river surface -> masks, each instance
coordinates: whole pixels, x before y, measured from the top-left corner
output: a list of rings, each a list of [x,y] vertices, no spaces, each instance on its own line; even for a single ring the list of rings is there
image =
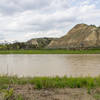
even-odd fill
[[[29,55],[25,54],[25,55],[20,54],[16,55],[10,54],[12,55],[0,55],[0,74],[3,75],[7,74],[8,75],[17,75],[18,77],[22,77],[22,76],[26,77],[31,76],[29,77],[40,76],[71,76],[75,77],[82,76],[96,76],[100,75],[100,55],[98,54],[93,55],[85,54],[72,54],[74,55],[69,54],[59,55],[61,54],[51,55],[53,54],[45,55],[47,54],[41,55]]]

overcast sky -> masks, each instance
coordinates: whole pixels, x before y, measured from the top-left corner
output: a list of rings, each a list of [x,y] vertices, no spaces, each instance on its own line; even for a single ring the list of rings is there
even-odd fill
[[[64,35],[75,25],[79,23],[94,24],[98,26],[100,25],[100,0],[0,0],[0,41],[6,41],[4,40],[11,41],[15,40],[20,41],[25,41],[32,38],[45,37],[60,37]]]

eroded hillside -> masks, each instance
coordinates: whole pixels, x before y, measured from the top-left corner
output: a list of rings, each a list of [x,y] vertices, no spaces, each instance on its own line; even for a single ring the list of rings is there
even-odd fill
[[[56,40],[52,40],[48,46],[48,48],[78,48],[82,47],[80,48],[95,47],[99,47],[100,45],[100,28],[93,25],[79,24],[77,25],[68,32],[67,35],[64,36]]]

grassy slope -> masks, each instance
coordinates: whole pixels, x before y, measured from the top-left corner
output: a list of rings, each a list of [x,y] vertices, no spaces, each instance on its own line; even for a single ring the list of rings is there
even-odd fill
[[[100,54],[100,50],[5,50],[3,51],[4,50],[0,51],[0,54]]]

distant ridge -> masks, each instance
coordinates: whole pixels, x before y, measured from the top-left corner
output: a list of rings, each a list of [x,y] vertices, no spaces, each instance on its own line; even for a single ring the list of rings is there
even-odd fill
[[[55,39],[56,38],[36,38],[32,39],[28,41],[27,40],[27,44],[34,45],[38,48],[45,48],[47,45],[48,47],[48,45],[51,41]]]

